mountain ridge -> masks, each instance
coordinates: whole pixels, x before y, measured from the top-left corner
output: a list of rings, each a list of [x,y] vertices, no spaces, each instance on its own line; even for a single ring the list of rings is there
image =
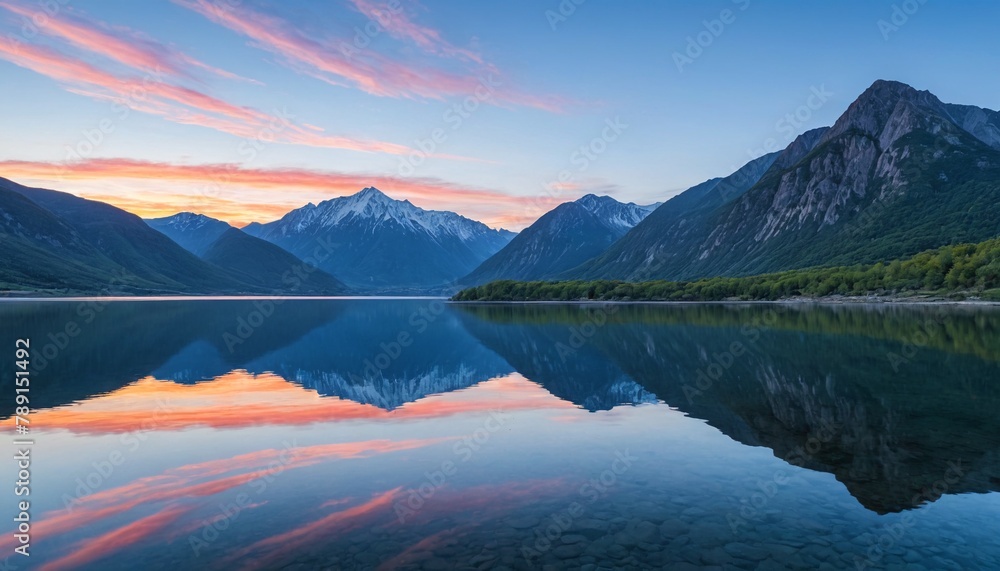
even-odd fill
[[[644,280],[653,279],[684,280],[715,276],[743,276],[821,265],[845,265],[900,258],[943,245],[986,240],[1000,233],[1000,146],[1000,140],[993,137],[998,114],[965,106],[950,107],[931,94],[898,82],[878,80],[865,90],[827,130],[806,132],[784,150],[755,184],[729,201],[698,212],[694,220],[664,220],[656,213],[671,207],[671,200],[599,257],[564,278]],[[977,133],[966,131],[951,119],[957,115]]]
[[[515,233],[504,230],[497,230],[452,212],[427,210],[414,206],[408,201],[394,200],[372,186],[355,194],[331,199],[292,210],[275,222],[246,226],[244,231],[281,247],[299,256],[309,256],[321,241],[332,246],[326,258],[317,263],[320,268],[331,272],[351,287],[369,291],[432,291],[444,289],[508,243]]]
[[[633,203],[622,203],[610,197],[588,194],[574,201],[561,204],[541,217],[511,240],[506,246],[460,280],[462,284],[475,285],[498,279],[545,279],[570,269],[600,253],[649,215],[659,204],[640,206]]]

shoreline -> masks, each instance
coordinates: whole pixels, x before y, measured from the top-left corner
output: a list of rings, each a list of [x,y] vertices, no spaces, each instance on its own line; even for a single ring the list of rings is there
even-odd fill
[[[1000,307],[1000,301],[984,300],[913,299],[909,298],[834,298],[793,298],[774,300],[715,300],[693,301],[658,300],[533,300],[507,301],[460,301],[448,300],[449,304],[477,305],[548,304],[575,304],[579,305],[596,304],[624,304],[637,305],[644,304],[667,305],[693,305],[697,304],[738,305],[854,305],[941,306]]]
[[[437,299],[448,300],[446,296],[392,295],[348,296],[323,296],[267,295],[195,295],[125,296],[119,295],[97,296],[76,295],[72,296],[0,296],[0,303],[23,302],[61,302],[84,301],[119,302],[135,301],[142,302],[165,301],[239,301],[268,300],[299,300],[303,301],[344,300],[414,300]]]
[[[0,294],[0,304],[22,302],[57,302],[90,301],[115,302],[188,301],[229,301],[278,300],[320,301],[343,300],[443,300],[446,304],[463,305],[602,305],[612,304],[635,305],[836,305],[933,306],[999,307],[1000,301],[972,299],[954,300],[938,297],[919,298],[911,297],[844,297],[838,296],[815,298],[798,297],[774,300],[695,300],[691,301],[669,300],[611,300],[587,299],[565,300],[457,301],[442,295],[350,295],[331,296],[311,295],[143,295],[130,296],[126,295],[91,296],[83,295],[55,296],[20,296]]]

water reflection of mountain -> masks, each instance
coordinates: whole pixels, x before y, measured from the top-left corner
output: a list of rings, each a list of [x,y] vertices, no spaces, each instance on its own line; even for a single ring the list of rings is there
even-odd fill
[[[431,394],[453,391],[512,372],[511,366],[475,338],[467,334],[452,311],[427,312],[428,302],[395,302],[361,301],[347,306],[337,320],[316,328],[287,346],[249,361],[242,367],[253,373],[269,371],[327,396],[336,396],[389,410]]]
[[[6,346],[13,347],[15,336],[32,339],[33,386],[32,403],[35,408],[51,407],[112,391],[145,376],[185,383],[201,382],[241,368],[253,373],[271,372],[325,395],[333,395],[389,409],[430,394],[459,389],[512,371],[510,366],[464,331],[451,312],[428,312],[428,301],[344,301],[288,300],[273,309],[263,308],[268,315],[260,320],[260,301],[202,301],[114,302],[93,306],[83,302],[59,302],[0,304]],[[13,351],[0,354],[0,366],[13,371]],[[0,414],[11,415],[14,404],[8,400]],[[69,323],[77,334],[71,338],[62,334]],[[396,347],[401,334],[407,334],[408,345]],[[8,377],[2,384],[13,384]]]
[[[252,373],[271,372],[317,392],[391,409],[431,394],[460,389],[516,370],[558,397],[593,411],[659,399],[711,424],[743,444],[768,447],[781,459],[835,475],[863,505],[879,513],[909,509],[928,488],[950,493],[1000,491],[1000,311],[954,308],[790,308],[774,316],[768,306],[615,306],[613,313],[598,306],[452,306],[429,315],[433,303],[425,300],[287,301],[262,320],[250,318],[260,307],[249,301],[118,302],[107,304],[88,322],[88,306],[75,302],[0,304],[5,346],[12,347],[15,336],[32,338],[32,406],[46,408],[112,391],[145,376],[191,384],[242,368]],[[14,370],[13,351],[0,353],[0,368]],[[72,339],[61,336],[69,323],[80,331]],[[0,390],[11,391],[12,376],[6,376]],[[0,414],[11,415],[14,405],[9,399]],[[258,322],[256,327],[239,330],[241,321]],[[953,483],[955,462],[963,474]]]
[[[286,345],[320,324],[335,319],[341,310],[334,304],[304,306],[289,302],[263,320],[250,334],[227,343],[227,334],[236,336],[239,322],[259,310],[251,301],[138,301],[116,302],[58,301],[0,304],[0,320],[4,325],[2,333],[5,346],[13,347],[15,338],[31,339],[32,405],[37,408],[50,407],[112,391],[163,368],[168,363],[200,363],[185,374],[196,377],[209,371],[228,372],[241,363]],[[0,366],[13,371],[13,352],[3,351],[0,355]],[[6,415],[12,412],[12,401],[6,400],[1,412]],[[12,383],[5,375],[4,385]]]
[[[621,367],[606,356],[581,343],[585,338],[579,327],[582,323],[575,325],[542,322],[532,325],[521,325],[516,323],[473,318],[467,311],[460,311],[466,329],[491,349],[501,355],[521,374],[542,386],[555,396],[591,411],[610,410],[614,406],[657,402],[657,396],[633,380]]]
[[[596,306],[463,306],[467,328],[527,376],[549,387],[548,378],[564,378],[586,368],[596,372],[587,383],[626,375],[669,404],[706,421],[743,444],[770,447],[775,455],[797,465],[834,474],[865,507],[879,513],[902,511],[934,498],[934,489],[948,493],[1000,491],[1000,367],[996,359],[1000,354],[1000,313],[981,310],[898,308],[786,308],[776,315],[766,306],[736,308],[724,306],[619,306],[610,315]],[[553,342],[566,343],[574,328],[581,331],[587,323],[601,323],[580,349],[553,359]],[[955,463],[963,474],[956,481]]]

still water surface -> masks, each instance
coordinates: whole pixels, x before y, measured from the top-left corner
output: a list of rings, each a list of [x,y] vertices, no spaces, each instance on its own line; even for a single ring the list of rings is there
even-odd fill
[[[1000,569],[1000,311],[991,308],[674,305],[448,305],[437,300],[244,300],[1,302],[4,425],[13,432],[14,338],[30,337],[32,345],[31,557],[9,556],[16,569],[529,569],[983,569]],[[3,488],[17,480],[14,461],[0,462]],[[7,523],[17,510],[13,493],[0,501]],[[6,555],[15,547],[9,522],[1,541]]]

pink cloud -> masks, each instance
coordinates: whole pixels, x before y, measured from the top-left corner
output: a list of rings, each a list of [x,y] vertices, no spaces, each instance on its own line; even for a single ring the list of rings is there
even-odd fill
[[[415,24],[401,12],[382,19],[390,36],[409,40],[432,54],[464,57],[478,63],[474,68],[456,72],[394,59],[377,52],[370,46],[355,47],[353,37],[331,41],[312,38],[286,21],[242,6],[238,9],[208,0],[173,0],[179,5],[198,13],[213,22],[252,39],[255,46],[280,56],[285,64],[296,71],[339,86],[350,86],[376,96],[443,100],[450,97],[466,97],[478,94],[482,101],[498,105],[511,105],[531,107],[553,112],[561,112],[570,103],[565,99],[552,96],[530,94],[505,85],[496,66],[479,62],[480,58],[471,51],[459,49],[442,40],[438,32]],[[378,8],[366,0],[360,0],[354,3],[360,12],[369,14]]]
[[[485,63],[478,53],[471,50],[457,47],[443,39],[438,31],[415,22],[405,13],[400,4],[398,10],[393,10],[389,4],[382,5],[371,0],[350,0],[355,8],[361,13],[384,28],[390,35],[398,39],[408,40],[428,52],[444,56],[470,60],[481,64]]]
[[[142,71],[162,71],[178,77],[194,78],[191,68],[203,70],[222,77],[260,83],[209,65],[170,47],[141,36],[137,32],[121,27],[113,29],[103,23],[88,22],[79,17],[71,18],[65,12],[47,14],[45,25],[38,28],[44,33],[61,39],[75,46]],[[34,17],[35,10],[10,2],[0,2],[0,7],[26,18]]]
[[[244,138],[255,139],[265,132],[277,142],[357,151],[403,155],[414,152],[411,148],[398,144],[328,135],[317,131],[315,127],[298,125],[289,117],[268,114],[248,107],[233,104],[190,88],[166,83],[155,77],[120,77],[84,61],[42,46],[4,42],[0,44],[0,57],[22,67],[51,78],[69,86],[69,91],[99,99],[122,102],[140,112],[161,116],[172,122],[206,127]]]

